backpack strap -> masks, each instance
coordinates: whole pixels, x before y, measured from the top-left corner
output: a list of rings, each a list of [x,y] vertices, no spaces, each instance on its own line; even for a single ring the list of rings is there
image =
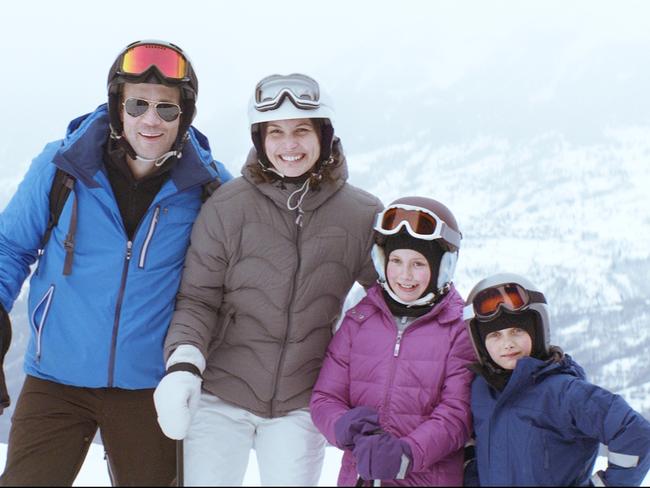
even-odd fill
[[[46,246],[51,236],[52,231],[58,224],[59,219],[68,198],[73,189],[75,182],[75,178],[57,167],[50,191],[49,198],[49,215],[47,227],[42,240],[38,253],[39,257],[43,255]],[[74,248],[74,237],[77,225],[77,204],[76,197],[74,197],[72,213],[69,230],[64,245],[66,251],[66,255],[63,274],[68,276],[71,272],[72,260],[72,256]]]
[[[74,242],[77,225],[77,198],[73,191],[73,202],[72,211],[68,233],[64,242],[65,256],[63,275],[67,276],[71,274],[74,250]],[[74,186],[74,179],[70,178],[69,182]],[[73,190],[71,186],[69,190]]]
[[[203,188],[201,198],[203,204],[212,194],[218,188],[222,185],[222,181],[220,177],[221,176],[217,176],[214,180],[207,183],[203,185]],[[217,175],[219,175],[218,167],[214,160],[210,164],[210,165]]]

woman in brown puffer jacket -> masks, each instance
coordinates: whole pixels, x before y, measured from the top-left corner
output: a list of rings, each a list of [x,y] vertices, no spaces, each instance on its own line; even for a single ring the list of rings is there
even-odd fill
[[[242,176],[218,189],[204,205],[194,226],[175,311],[165,344],[168,372],[154,394],[161,427],[168,437],[185,440],[185,483],[201,485],[242,485],[251,447],[256,450],[262,485],[317,485],[324,456],[325,441],[311,421],[308,409],[311,391],[345,299],[355,280],[366,288],[377,280],[370,255],[374,217],[383,208],[378,198],[347,183],[348,170],[339,139],[334,136],[331,105],[316,81],[301,74],[269,76],[258,83],[249,110],[253,147],[242,170]]]

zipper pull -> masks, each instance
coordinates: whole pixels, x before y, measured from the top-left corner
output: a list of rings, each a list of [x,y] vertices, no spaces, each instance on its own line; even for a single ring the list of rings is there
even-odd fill
[[[398,331],[398,332],[395,345],[394,348],[394,357],[397,357],[399,354],[400,349],[400,345],[402,337],[403,331]]]
[[[132,241],[129,240],[127,243],[127,248],[126,259],[128,262],[131,258],[132,254]]]

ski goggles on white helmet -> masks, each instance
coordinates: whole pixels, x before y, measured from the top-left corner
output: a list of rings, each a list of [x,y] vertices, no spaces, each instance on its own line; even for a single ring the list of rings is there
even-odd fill
[[[411,236],[420,239],[427,240],[442,239],[459,249],[462,237],[461,233],[448,226],[443,220],[434,213],[427,209],[403,204],[396,204],[387,208],[378,214],[375,223],[374,230],[384,235],[392,235],[398,233],[404,227]]]
[[[506,283],[487,288],[478,293],[470,305],[466,306],[464,311],[465,319],[476,318],[483,321],[487,321],[491,320],[499,315],[503,309],[513,312],[518,312],[527,309],[531,304],[538,303],[546,303],[545,296],[540,292],[527,290],[517,283]]]
[[[320,91],[318,83],[313,79],[308,76],[301,74],[295,73],[288,75],[272,75],[264,78],[256,85],[255,92],[254,106],[256,110],[261,112],[274,110],[281,106],[285,98],[288,98],[297,108],[305,110],[313,110],[320,107]]]

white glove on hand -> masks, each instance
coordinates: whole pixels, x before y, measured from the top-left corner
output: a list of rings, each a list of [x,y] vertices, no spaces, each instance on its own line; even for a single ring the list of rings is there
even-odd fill
[[[164,434],[171,439],[179,440],[185,438],[194,414],[197,410],[200,397],[202,378],[188,371],[175,371],[164,376],[154,393],[154,402],[158,417],[158,422]],[[200,352],[195,346],[187,345],[182,345],[176,349],[167,362],[167,368],[180,362],[194,364],[202,372],[205,367],[205,360]]]

